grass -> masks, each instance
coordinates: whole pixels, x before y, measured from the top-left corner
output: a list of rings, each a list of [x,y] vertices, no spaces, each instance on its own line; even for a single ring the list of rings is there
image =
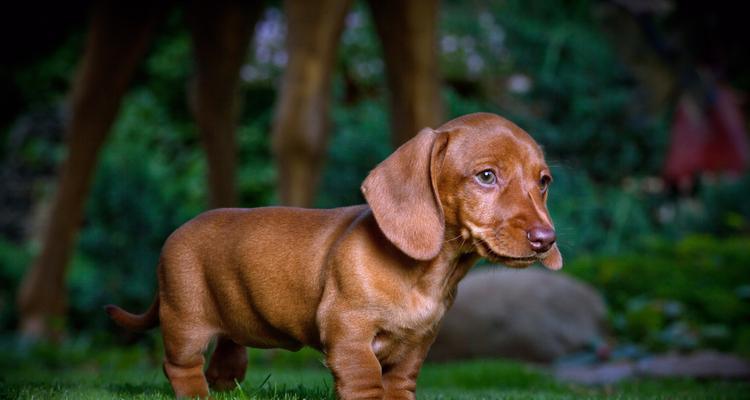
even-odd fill
[[[0,362],[0,399],[172,399],[173,393],[159,366],[160,349],[141,346],[126,348],[106,348],[94,351],[97,347],[85,342],[66,346],[61,349],[41,346],[11,350]],[[589,387],[558,382],[543,369],[503,360],[487,360],[440,364],[428,364],[423,368],[418,385],[418,399],[690,399],[750,399],[750,382],[676,380],[633,380],[616,385],[600,387]],[[252,350],[250,354],[250,366],[245,381],[232,391],[214,394],[217,400],[293,399],[333,399],[331,376],[323,366],[317,353],[304,350],[298,353],[278,352],[264,352]]]

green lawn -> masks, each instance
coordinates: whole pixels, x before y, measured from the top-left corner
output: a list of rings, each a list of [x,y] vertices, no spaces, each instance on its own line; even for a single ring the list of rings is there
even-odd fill
[[[110,349],[93,352],[91,346],[76,346],[64,350],[48,349],[36,349],[23,352],[13,351],[0,362],[0,398],[17,399],[171,399],[173,394],[160,368],[158,349],[147,351],[139,347],[124,349]],[[576,399],[589,398],[642,399],[737,399],[750,398],[750,383],[735,382],[674,380],[635,380],[613,386],[599,387],[587,387],[556,382],[542,369],[507,361],[473,361],[457,363],[425,365],[418,386],[419,399]],[[216,399],[309,399],[332,398],[332,382],[329,374],[319,361],[320,356],[310,350],[295,354],[259,352],[253,351],[246,380],[234,391],[215,395]]]

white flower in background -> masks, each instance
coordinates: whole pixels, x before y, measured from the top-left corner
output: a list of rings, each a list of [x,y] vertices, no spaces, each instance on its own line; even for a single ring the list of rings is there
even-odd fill
[[[460,32],[446,32],[441,35],[439,42],[439,47],[442,58],[441,62],[448,66],[449,73],[474,80],[479,79],[482,75],[494,73],[494,68],[506,54],[505,41],[506,35],[504,29],[496,22],[495,18],[490,12],[481,11],[476,14],[479,29],[470,29],[470,31],[477,31],[472,34],[457,34]]]
[[[531,89],[533,85],[533,81],[526,75],[519,73],[517,73],[510,76],[507,80],[506,84],[509,91],[516,94],[524,94],[528,93]]]
[[[274,78],[280,75],[281,71],[288,61],[285,44],[287,30],[286,27],[286,22],[282,12],[276,8],[268,8],[261,19],[256,25],[253,41],[251,45],[251,52],[252,56],[248,63],[243,66],[240,71],[240,76],[242,80],[248,83],[266,81]]]
[[[356,46],[366,39],[366,32],[367,27],[366,20],[367,16],[362,14],[364,13],[360,10],[356,9],[348,13],[345,19],[345,24],[341,39],[343,46]]]
[[[484,67],[485,63],[482,57],[477,53],[472,53],[466,58],[466,63],[468,71],[471,75],[477,75],[481,73]]]
[[[479,25],[486,34],[487,46],[492,54],[496,56],[499,56],[503,54],[505,50],[505,31],[501,26],[497,24],[494,17],[491,13],[484,11],[479,15]]]
[[[453,53],[453,52],[457,51],[458,47],[458,41],[456,37],[452,35],[448,34],[443,36],[441,40],[441,52],[445,54]]]

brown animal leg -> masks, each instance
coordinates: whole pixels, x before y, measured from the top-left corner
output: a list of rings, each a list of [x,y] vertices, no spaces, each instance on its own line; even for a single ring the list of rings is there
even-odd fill
[[[415,135],[420,130],[425,127],[434,127],[440,124],[442,117],[442,105],[439,82],[436,41],[439,1],[435,0],[413,1],[391,0],[369,0],[378,34],[382,41],[388,82],[391,93],[392,139],[394,146],[399,146]]]
[[[352,0],[332,0],[310,1],[286,0],[284,6],[288,22],[287,48],[289,55],[288,64],[283,78],[279,103],[273,129],[273,148],[278,162],[280,199],[283,204],[297,206],[311,206],[323,164],[329,131],[330,82],[337,46],[342,29],[345,15]]]
[[[230,339],[225,337],[219,337],[208,368],[206,371],[206,376],[212,389],[221,391],[235,389],[238,382],[243,382],[247,367],[247,350],[244,346],[237,344]]]
[[[421,345],[416,346],[407,356],[397,364],[393,365],[384,366],[383,371],[383,383],[385,394],[384,398],[389,399],[400,399],[411,400],[415,399],[416,383],[419,372],[430,346],[434,339],[424,341]]]
[[[235,124],[240,104],[238,89],[240,67],[245,60],[249,42],[256,22],[262,9],[260,2],[230,1],[217,2],[201,1],[192,2],[188,14],[194,47],[196,67],[195,78],[191,85],[190,98],[191,109],[199,128],[208,163],[208,179],[210,190],[210,198],[209,203],[212,208],[219,207],[235,206],[237,202],[235,179],[236,161]]]
[[[381,367],[368,342],[351,343],[338,343],[332,348],[327,351],[326,363],[333,373],[337,396],[341,399],[382,399],[384,393],[381,378]]]
[[[348,305],[341,306],[333,304],[324,319],[318,322],[323,330],[321,334],[326,357],[326,364],[333,374],[337,398],[342,399],[383,399],[381,364],[373,352],[372,345],[374,334],[372,327],[362,323],[365,319],[359,314],[346,312]],[[351,323],[358,320],[360,323]]]
[[[84,201],[89,191],[92,174],[100,148],[113,121],[134,70],[147,48],[153,31],[164,11],[161,2],[144,3],[140,8],[128,2],[96,2],[93,13],[85,50],[72,90],[70,100],[71,112],[66,134],[68,155],[61,167],[59,184],[52,206],[50,219],[45,227],[41,251],[27,272],[19,289],[18,301],[20,318],[20,330],[26,337],[56,336],[61,333],[63,316],[67,305],[65,281],[66,269],[82,217]]]
[[[206,378],[203,372],[204,360],[203,354],[214,332],[192,328],[179,323],[176,329],[169,325],[163,324],[162,328],[165,350],[165,359],[163,365],[163,369],[175,393],[176,397],[180,398],[207,397],[209,392]],[[162,322],[170,318],[161,318]]]

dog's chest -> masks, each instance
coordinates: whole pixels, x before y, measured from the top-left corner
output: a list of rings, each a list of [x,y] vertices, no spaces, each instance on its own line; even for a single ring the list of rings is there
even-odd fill
[[[410,350],[420,346],[426,340],[430,340],[445,312],[447,307],[444,301],[419,294],[414,294],[403,299],[402,303],[396,305],[386,317],[382,323],[380,331],[373,340],[372,345],[373,351],[380,361],[397,362]]]

